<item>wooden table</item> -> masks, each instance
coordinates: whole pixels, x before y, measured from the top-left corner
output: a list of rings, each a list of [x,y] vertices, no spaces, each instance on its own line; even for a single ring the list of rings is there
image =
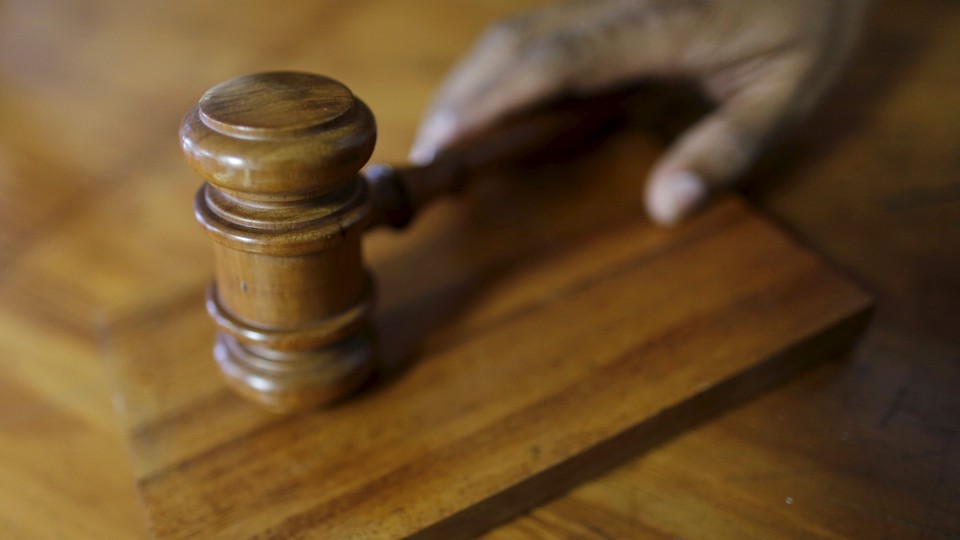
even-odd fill
[[[196,183],[177,153],[175,134],[181,116],[206,86],[239,73],[287,68],[333,73],[347,82],[377,112],[381,135],[375,160],[402,161],[415,128],[415,119],[439,78],[485,24],[516,6],[515,2],[476,3],[431,1],[414,10],[402,2],[305,2],[280,9],[260,0],[232,2],[229,11],[198,3],[32,2],[21,0],[0,4],[0,356],[0,536],[12,538],[139,538],[145,534],[126,449],[110,401],[113,336],[150,306],[195,302],[195,285],[208,270],[205,243],[177,240],[198,235],[188,204]],[[789,230],[871,288],[880,300],[875,322],[853,357],[821,366],[790,383],[640,455],[622,467],[491,532],[490,538],[783,537],[936,538],[960,535],[960,364],[960,166],[957,143],[960,120],[959,7],[933,0],[892,0],[877,5],[861,54],[827,104],[789,140],[774,150],[752,175],[748,195]],[[181,272],[162,272],[172,257],[182,262]]]

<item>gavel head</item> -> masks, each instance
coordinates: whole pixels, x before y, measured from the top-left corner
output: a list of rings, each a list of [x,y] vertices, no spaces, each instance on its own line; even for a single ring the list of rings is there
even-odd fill
[[[371,322],[374,288],[361,260],[361,234],[371,216],[371,199],[358,172],[372,154],[377,129],[369,109],[343,85],[329,78],[296,72],[274,72],[246,76],[228,81],[208,90],[182,122],[180,142],[189,165],[206,180],[195,197],[195,215],[214,242],[215,279],[208,292],[208,310],[219,329],[213,354],[231,388],[274,411],[289,412],[329,402],[355,391],[373,371],[377,352]]]

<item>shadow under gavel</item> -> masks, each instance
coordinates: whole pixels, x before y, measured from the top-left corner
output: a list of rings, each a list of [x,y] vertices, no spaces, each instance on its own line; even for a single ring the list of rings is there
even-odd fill
[[[343,85],[326,77],[296,72],[270,72],[236,78],[209,89],[185,118],[179,135],[187,161],[206,181],[195,196],[195,216],[214,241],[215,279],[208,292],[207,307],[218,328],[213,354],[230,388],[273,411],[291,412],[335,401],[357,390],[376,368],[377,342],[371,323],[374,306],[373,285],[360,257],[362,232],[377,226],[405,227],[433,199],[458,191],[468,180],[495,168],[569,151],[604,132],[622,116],[623,94],[611,94],[588,100],[557,102],[548,107],[502,123],[495,129],[459,142],[427,166],[394,167],[375,165],[358,175],[373,151],[377,131],[371,111]]]

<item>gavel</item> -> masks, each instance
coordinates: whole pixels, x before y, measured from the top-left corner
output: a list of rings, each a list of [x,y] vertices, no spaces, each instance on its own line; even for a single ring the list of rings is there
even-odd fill
[[[374,166],[359,174],[374,150],[376,125],[371,110],[344,85],[325,76],[296,72],[270,72],[239,77],[210,88],[186,116],[180,130],[181,147],[190,166],[206,181],[195,196],[195,216],[213,242],[215,278],[207,293],[207,310],[218,328],[213,354],[229,388],[275,412],[292,412],[334,402],[357,391],[376,370],[378,351],[372,321],[375,305],[375,287],[362,259],[361,240],[364,231],[380,226],[404,228],[419,210],[438,197],[459,190],[467,179],[499,163],[511,162],[547,147],[555,151],[610,123],[614,100],[575,110],[558,109],[505,126],[482,141],[468,141],[438,156],[430,165],[418,167]]]

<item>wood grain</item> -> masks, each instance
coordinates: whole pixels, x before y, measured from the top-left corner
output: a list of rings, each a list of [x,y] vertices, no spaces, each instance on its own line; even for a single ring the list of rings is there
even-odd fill
[[[405,236],[371,242],[367,253],[381,290],[380,330],[386,371],[395,373],[356,398],[328,410],[282,419],[259,413],[226,395],[204,365],[209,331],[198,305],[182,307],[121,332],[114,347],[116,376],[131,431],[139,482],[157,538],[212,537],[468,537],[602,472],[687,422],[715,415],[721,403],[758,392],[806,363],[838,353],[862,327],[868,301],[864,294],[737,201],[730,200],[687,227],[674,231],[657,230],[625,205],[607,204],[604,215],[594,213],[591,198],[624,200],[635,184],[623,171],[634,164],[626,150],[653,146],[642,133],[628,134],[576,163],[480,180],[461,200],[430,214]],[[164,336],[177,347],[143,349],[141,343],[159,341]],[[548,180],[554,186],[549,197],[541,195],[540,186]],[[442,261],[464,261],[457,272]],[[405,244],[382,253],[389,241]],[[586,171],[596,172],[604,181],[587,178]]]
[[[0,377],[0,536],[12,538],[145,538],[125,442],[115,422],[104,364],[113,365],[117,340],[197,304],[213,267],[185,201],[196,189],[172,139],[184,112],[206,87],[236,75],[270,69],[295,69],[337,74],[377,112],[381,134],[374,160],[403,161],[423,107],[442,75],[490,20],[539,2],[472,2],[428,0],[411,9],[408,2],[290,2],[282,9],[261,0],[234,1],[229,9],[195,2],[121,3],[103,0],[30,2],[11,0],[0,7]],[[956,141],[960,9],[938,0],[892,0],[877,3],[860,53],[823,108],[756,171],[750,197],[797,236],[868,285],[879,298],[878,311],[867,337],[849,361],[825,364],[768,393],[659,444],[611,472],[490,532],[496,539],[589,538],[953,538],[960,530],[958,375],[960,287]],[[421,298],[423,316],[411,319],[403,309],[384,312],[396,341],[429,334],[434,348],[480,329],[486,322],[524,302],[522,296],[487,304],[483,292],[449,299],[422,283],[398,293],[397,306]],[[432,259],[438,277],[462,293],[484,278],[522,281],[529,295],[546,295],[560,277],[522,271],[539,257],[518,258],[507,274],[481,264],[492,244]],[[417,236],[417,244],[385,233],[372,238],[382,274],[406,284],[421,269],[402,254],[427,255],[443,235]],[[638,163],[613,171],[639,183],[653,150],[624,145],[617,150]],[[206,430],[230,434],[247,428],[236,414],[234,424],[214,427],[171,416],[170,423],[188,425],[182,444]],[[156,340],[138,347],[163,349],[163,355],[199,354],[199,343],[177,343],[158,330]],[[210,362],[198,361],[186,392],[192,396],[217,379]],[[469,209],[452,203],[435,210],[459,226],[478,219]],[[237,402],[212,397],[208,406],[227,414]],[[636,213],[640,207],[633,195],[613,204]],[[562,242],[544,233],[537,241],[562,252]],[[462,317],[448,332],[442,324],[451,312]],[[201,315],[196,312],[183,326],[207,324]],[[600,189],[589,204],[611,201]],[[150,402],[151,411],[174,405]]]

